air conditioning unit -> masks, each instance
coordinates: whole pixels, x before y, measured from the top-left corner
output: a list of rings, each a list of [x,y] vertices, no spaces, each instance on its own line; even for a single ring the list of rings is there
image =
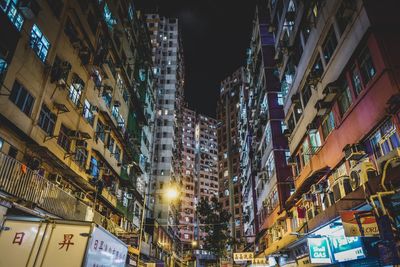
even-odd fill
[[[127,199],[133,199],[133,194],[131,193],[127,193],[126,196]]]
[[[87,147],[87,142],[85,140],[81,140],[80,139],[76,140],[76,142],[75,147],[78,148],[82,148],[86,149]]]
[[[99,110],[98,106],[92,105],[91,108],[91,112],[95,114],[97,114]]]
[[[80,199],[81,200],[85,200],[86,196],[87,195],[83,192],[75,192],[75,194],[74,194],[76,198]]]
[[[57,174],[50,174],[49,177],[55,184],[60,185],[62,181],[62,176],[56,173]]]
[[[400,148],[397,148],[382,156],[376,159],[377,166],[379,173],[380,174],[382,175],[384,167],[387,161],[396,157],[400,157]],[[395,161],[397,160],[391,162],[392,168],[395,167],[400,167],[400,162],[399,160]]]
[[[327,102],[323,100],[319,100],[315,105],[315,109],[317,110],[317,115],[323,116],[328,113],[329,110],[331,106],[331,103]]]
[[[288,128],[283,131],[283,135],[288,138],[291,136],[292,132],[292,130]]]
[[[315,217],[320,213],[320,211],[319,207],[314,205],[310,205],[306,210],[306,215],[307,221],[309,221]]]
[[[351,192],[352,192],[352,188],[350,184],[350,177],[346,175],[343,176],[339,177],[334,181],[334,182],[331,187],[331,191],[333,191],[334,197],[334,201],[337,202]]]
[[[295,158],[294,158],[290,156],[287,160],[287,164],[290,166],[298,165],[297,164]]]
[[[120,107],[121,106],[121,102],[117,100],[115,100],[114,103],[114,107]]]
[[[352,190],[355,190],[364,184],[368,182],[376,181],[377,175],[376,169],[372,163],[368,161],[364,161],[352,167],[350,171],[350,183]]]
[[[311,193],[316,194],[318,193],[322,193],[323,192],[323,188],[322,184],[315,184],[311,185],[310,189]]]
[[[365,149],[363,145],[361,144],[354,144],[352,145],[346,145],[343,150],[346,160],[355,160],[357,161],[361,159],[366,156]]]
[[[323,90],[323,94],[325,95],[324,99],[328,102],[332,102],[338,93],[342,91],[343,89],[343,81],[341,80],[337,80],[339,81],[332,82],[326,85],[326,86]]]
[[[299,93],[295,93],[297,94],[293,94],[291,97],[291,100],[293,104],[300,103],[300,97]]]
[[[302,195],[302,201],[305,202],[312,202],[312,198],[311,194],[308,194],[306,193]]]

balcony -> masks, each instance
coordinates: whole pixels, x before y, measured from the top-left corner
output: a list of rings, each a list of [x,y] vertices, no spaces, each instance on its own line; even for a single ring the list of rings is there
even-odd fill
[[[35,204],[46,211],[62,218],[74,220],[92,220],[92,208],[80,201],[76,198],[58,187],[34,171],[30,169],[25,165],[11,157],[10,157],[0,152],[0,190],[13,197]]]
[[[117,224],[99,213],[73,196],[63,190],[34,171],[30,169],[25,165],[17,160],[0,152],[0,190],[7,195],[10,199],[15,198],[34,204],[44,210],[61,218],[71,220],[92,221],[102,226],[114,235],[127,232]],[[104,196],[112,203],[116,206],[117,202],[116,198],[105,190],[103,190]]]

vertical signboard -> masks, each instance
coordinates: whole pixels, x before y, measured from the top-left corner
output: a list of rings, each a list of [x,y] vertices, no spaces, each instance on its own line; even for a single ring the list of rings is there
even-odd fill
[[[322,237],[322,238],[307,238],[309,250],[309,256],[312,264],[313,263],[319,263],[323,264],[328,263],[332,263],[332,258],[331,260],[329,242],[327,238]]]
[[[85,255],[86,248],[92,225],[89,223],[81,223],[77,224],[71,223],[64,223],[61,221],[57,221],[49,224],[49,229],[43,239],[43,244],[46,244],[40,251],[38,255],[38,260],[39,266],[44,267],[64,266],[77,267],[82,265]]]
[[[126,259],[128,253],[128,249],[126,245],[117,238],[102,228],[99,227],[95,227],[91,235],[91,238],[89,244],[86,261],[84,266],[88,267],[97,266],[125,267]]]
[[[36,255],[38,250],[39,245],[47,225],[40,221],[22,221],[4,220],[3,229],[0,234],[0,250],[2,254],[0,258],[0,266],[24,266],[28,265],[28,261],[34,261],[29,257],[32,255]]]

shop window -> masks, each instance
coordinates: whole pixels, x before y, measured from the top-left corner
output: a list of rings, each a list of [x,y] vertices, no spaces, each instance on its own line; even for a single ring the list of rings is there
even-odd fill
[[[358,70],[355,65],[352,67],[351,74],[352,84],[355,91],[356,95],[360,95],[359,94],[363,88],[362,87],[361,79],[360,74]]]
[[[83,107],[83,111],[82,114],[85,119],[89,124],[93,126],[94,120],[93,106],[91,104],[87,99],[85,99]]]
[[[338,104],[340,115],[343,116],[346,112],[350,106],[352,102],[352,99],[349,87],[345,81],[342,91],[340,94],[338,98]]]
[[[326,116],[322,124],[322,130],[324,138],[325,139],[326,139],[328,135],[332,132],[335,126],[334,115],[333,111],[330,111]]]
[[[17,0],[4,0],[0,1],[0,9],[6,14],[8,18],[11,22],[17,29],[19,31],[21,31],[24,22],[24,18],[19,10],[18,11],[17,5],[19,1]]]
[[[50,44],[48,40],[43,34],[39,28],[36,24],[34,24],[31,31],[30,46],[41,60],[43,62],[45,62],[48,53],[50,48]]]
[[[396,148],[400,148],[400,139],[395,126],[391,120],[388,120],[374,133],[372,138],[370,139],[370,143],[374,153],[375,157],[378,158],[387,154]]]
[[[35,101],[34,97],[30,94],[28,90],[17,81],[15,81],[9,97],[10,100],[24,113],[28,116],[30,116]]]
[[[368,83],[372,78],[375,74],[376,72],[370,53],[369,49],[366,46],[362,51],[359,57],[360,67],[360,69],[364,85],[368,84]]]
[[[80,104],[80,99],[83,89],[85,85],[83,81],[78,75],[74,73],[72,78],[72,82],[69,88],[69,97],[72,102],[77,106],[81,105]]]
[[[69,134],[70,134],[70,130],[66,127],[67,126],[61,125],[58,136],[57,143],[59,145],[66,151],[69,152],[70,150],[71,144],[71,140]]]
[[[330,61],[337,45],[337,40],[333,26],[331,26],[331,27],[325,40],[325,41],[322,46],[323,54],[325,61],[326,65]]]
[[[57,118],[57,116],[53,113],[50,110],[45,104],[43,104],[41,110],[38,123],[39,127],[43,129],[47,134],[47,135],[51,136],[53,133],[55,125]]]

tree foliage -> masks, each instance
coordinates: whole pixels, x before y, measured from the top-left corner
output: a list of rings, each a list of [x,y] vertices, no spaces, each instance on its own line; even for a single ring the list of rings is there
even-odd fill
[[[221,204],[215,196],[209,201],[202,199],[197,206],[197,211],[200,223],[200,229],[207,234],[203,239],[203,248],[208,251],[212,252],[217,258],[222,258],[226,256],[227,247],[231,242],[230,230],[229,223],[231,215],[227,210],[224,210]]]

